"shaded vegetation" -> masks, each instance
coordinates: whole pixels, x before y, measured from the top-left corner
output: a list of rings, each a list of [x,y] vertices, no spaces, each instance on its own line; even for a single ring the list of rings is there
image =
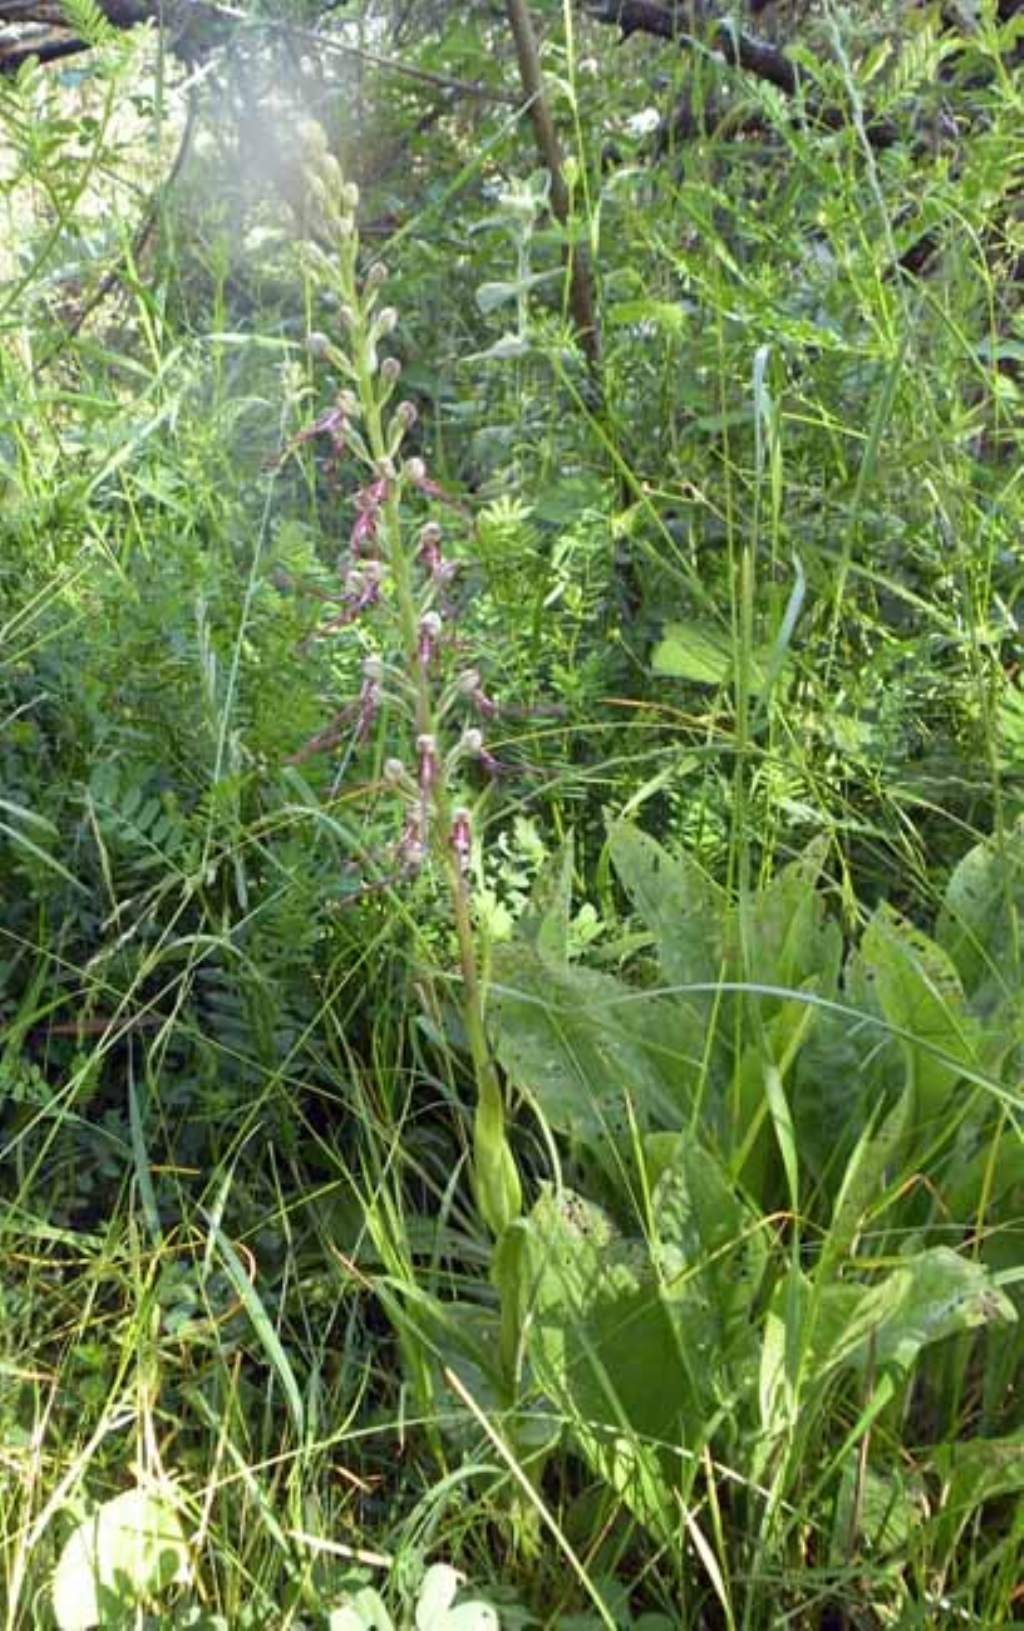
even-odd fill
[[[1021,19],[1017,5],[758,8],[757,18],[686,5],[294,5],[223,15],[193,47],[78,0],[55,21],[86,48],[45,68],[23,34],[0,86],[0,777],[0,1228],[0,1603],[5,1627],[697,1627],[1011,1625],[1021,1610],[1024,741],[1021,405]]]

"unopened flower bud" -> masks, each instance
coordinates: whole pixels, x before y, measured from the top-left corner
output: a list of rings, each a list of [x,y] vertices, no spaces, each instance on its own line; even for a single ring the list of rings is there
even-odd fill
[[[346,574],[344,584],[346,594],[350,596],[360,596],[366,591],[375,589],[380,583],[384,569],[382,563],[371,558],[354,567],[350,568]]]
[[[372,655],[365,658],[362,665],[362,671],[364,676],[368,681],[376,683],[382,681],[384,676],[384,663],[378,656]]]
[[[453,810],[450,840],[456,856],[460,870],[464,875],[468,873],[471,864],[472,842],[471,812],[464,806],[460,806]]]
[[[357,209],[360,201],[360,194],[358,186],[351,181],[342,185],[340,192],[340,200],[344,209],[351,213]]]
[[[330,341],[328,336],[320,331],[313,331],[306,338],[306,349],[310,356],[317,359],[325,358],[330,352]]]
[[[396,757],[390,757],[385,760],[383,767],[383,778],[389,785],[398,786],[406,779],[406,771],[402,760]]]
[[[379,313],[375,321],[376,331],[381,335],[389,335],[398,327],[399,315],[395,307],[385,307]]]
[[[356,325],[357,319],[355,311],[351,305],[347,304],[343,304],[339,310],[339,316],[341,320],[348,329],[352,329]]]
[[[459,693],[470,696],[480,689],[481,681],[480,671],[474,668],[469,668],[458,675],[455,682]]]
[[[419,533],[419,544],[422,549],[431,549],[440,544],[443,535],[441,526],[436,521],[430,521],[423,525]]]
[[[361,407],[358,398],[352,390],[344,389],[338,393],[337,404],[341,412],[348,418],[356,417],[361,413]]]
[[[426,846],[422,840],[414,835],[410,835],[400,846],[400,853],[403,863],[404,870],[408,872],[416,872],[423,864],[426,858]]]
[[[389,275],[388,269],[383,262],[376,262],[369,269],[366,276],[366,286],[371,289],[380,287],[387,279]]]
[[[316,206],[323,215],[327,216],[331,209],[331,200],[327,189],[322,178],[317,174],[313,173],[306,176],[306,188],[307,200]]]
[[[401,363],[397,358],[390,356],[381,361],[380,376],[387,385],[396,383],[402,372]]]
[[[461,735],[460,746],[464,752],[474,757],[479,756],[483,747],[483,733],[478,727],[467,727]]]
[[[421,617],[419,625],[420,631],[432,640],[436,640],[441,633],[442,625],[442,619],[436,611],[429,611]]]
[[[408,429],[414,425],[418,417],[418,412],[415,406],[411,401],[403,400],[398,405],[395,411],[396,417],[403,428]]]
[[[327,187],[342,198],[345,190],[344,179],[341,168],[335,156],[329,152],[325,152],[319,159],[319,171]]]
[[[413,483],[417,484],[426,479],[426,464],[421,458],[411,458],[405,462],[404,473]]]
[[[418,755],[422,758],[432,757],[436,751],[436,739],[434,735],[429,733],[420,733],[416,739],[416,748]]]
[[[297,128],[299,142],[309,155],[315,157],[321,157],[327,154],[328,148],[327,136],[322,126],[315,120],[307,118],[300,121]]]

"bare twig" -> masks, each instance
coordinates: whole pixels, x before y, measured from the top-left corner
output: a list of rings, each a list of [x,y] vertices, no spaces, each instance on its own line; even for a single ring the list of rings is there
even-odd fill
[[[156,21],[192,44],[203,29],[218,38],[240,28],[283,35],[330,53],[354,57],[384,71],[432,88],[513,106],[516,99],[508,93],[480,82],[468,81],[416,67],[321,32],[282,19],[253,17],[238,7],[205,0],[98,0],[100,11],[116,29],[129,29],[145,21]],[[88,44],[70,33],[49,35],[39,42],[12,40],[7,47],[0,46],[0,73],[10,71],[28,56],[35,55],[44,60],[88,49]],[[37,23],[59,31],[67,20],[61,0],[0,0],[0,26]]]
[[[568,225],[571,213],[571,200],[565,180],[559,142],[544,85],[537,42],[526,0],[506,0],[506,10],[515,43],[521,79],[539,155],[550,176],[550,209],[561,225]],[[584,245],[567,246],[570,283],[569,294],[574,323],[595,386],[600,389],[601,352],[592,273]]]

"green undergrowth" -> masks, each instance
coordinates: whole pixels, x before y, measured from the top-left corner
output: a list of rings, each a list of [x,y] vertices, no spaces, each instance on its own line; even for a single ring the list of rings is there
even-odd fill
[[[423,122],[419,88],[362,89],[312,136],[283,77],[262,115],[244,53],[186,91],[163,54],[113,38],[79,5],[98,52],[82,87],[30,66],[0,86],[5,203],[20,226],[0,305],[0,1626],[433,1631],[1012,1626],[1021,1612],[1024,906],[1019,238],[1020,88],[990,14],[952,49],[936,15],[886,34],[884,6],[841,18],[814,7],[813,95],[848,111],[838,128],[797,116],[766,84],[733,79],[727,125],[650,159],[627,121],[656,74],[686,75],[693,105],[720,91],[721,64],[633,38],[611,54],[609,30],[545,13],[549,88],[569,159],[570,220],[558,226],[513,109],[499,101]],[[505,35],[454,14],[406,47],[422,71],[497,89]],[[585,240],[598,282],[603,373],[589,376],[570,318],[563,254]],[[196,130],[143,243],[129,206],[190,104]],[[364,518],[389,552],[377,577],[350,543]],[[876,148],[857,122],[866,99],[904,138]]]

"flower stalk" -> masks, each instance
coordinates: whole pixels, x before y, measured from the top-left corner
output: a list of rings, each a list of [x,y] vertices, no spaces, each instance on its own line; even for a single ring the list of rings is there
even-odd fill
[[[461,729],[450,753],[441,747],[453,708],[466,703],[484,720],[498,707],[484,692],[478,670],[469,668],[454,684],[444,685],[443,670],[454,619],[443,597],[457,566],[444,556],[442,526],[430,519],[413,536],[406,520],[408,502],[446,498],[421,458],[400,459],[403,441],[417,420],[415,405],[404,401],[389,409],[402,370],[398,358],[380,352],[400,323],[395,307],[377,304],[388,274],[379,264],[360,279],[355,218],[359,190],[346,182],[319,126],[308,124],[302,132],[308,176],[307,218],[335,251],[333,259],[316,244],[306,245],[313,271],[338,297],[344,334],[337,342],[318,332],[309,339],[310,355],[328,361],[346,383],[335,404],[294,440],[299,443],[324,434],[335,462],[343,452],[363,465],[367,477],[355,495],[356,514],[343,573],[342,609],[320,632],[345,631],[369,614],[390,617],[399,661],[367,660],[360,698],[295,759],[337,740],[340,722],[350,722],[357,743],[365,739],[385,697],[406,720],[414,750],[413,767],[394,757],[385,766],[384,783],[405,806],[405,823],[394,850],[397,878],[408,878],[433,860],[446,880],[462,978],[462,1017],[476,1089],[472,1142],[473,1191],[483,1223],[498,1237],[522,1214],[521,1184],[508,1138],[504,1092],[486,1035],[483,991],[470,885],[473,838],[471,809],[454,796],[452,782],[462,761],[472,760],[486,772],[498,762],[487,752],[480,729]]]

